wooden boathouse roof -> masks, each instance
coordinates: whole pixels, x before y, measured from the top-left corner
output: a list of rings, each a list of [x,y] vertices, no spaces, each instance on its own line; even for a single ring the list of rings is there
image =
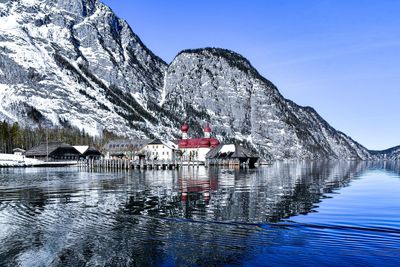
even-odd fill
[[[259,156],[249,150],[238,144],[222,144],[209,151],[206,155],[207,160],[208,159],[214,159],[223,158],[227,159],[244,158],[259,158]]]
[[[93,147],[89,147],[83,154],[85,156],[92,155],[96,155],[100,156],[103,154],[100,151]]]
[[[48,150],[48,155],[50,155],[60,149],[62,150],[66,150],[70,153],[75,154],[80,154],[80,152],[72,146],[66,143],[60,142],[49,142],[48,144],[46,143],[42,143],[39,145],[30,149],[30,150],[26,151],[25,156],[30,157],[43,157],[47,156],[47,152]]]

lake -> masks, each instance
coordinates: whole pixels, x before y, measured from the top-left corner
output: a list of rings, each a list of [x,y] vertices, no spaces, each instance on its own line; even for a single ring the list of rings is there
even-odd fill
[[[237,266],[400,266],[400,162],[345,162],[327,161],[321,162],[280,163],[255,169],[184,168],[180,170],[113,172],[90,172],[76,168],[36,169],[0,169],[0,266]]]

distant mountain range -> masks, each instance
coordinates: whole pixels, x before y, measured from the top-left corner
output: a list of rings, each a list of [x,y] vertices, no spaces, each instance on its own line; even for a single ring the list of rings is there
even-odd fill
[[[269,159],[370,159],[379,153],[371,152],[348,136],[332,127],[312,108],[300,106],[284,98],[271,82],[259,74],[249,61],[237,53],[225,49],[209,48],[181,51],[169,65],[148,49],[125,21],[118,18],[107,6],[96,0],[24,0],[14,1],[0,0],[0,119],[14,121],[34,127],[40,124],[48,126],[73,126],[95,135],[106,129],[119,135],[128,137],[173,139],[180,137],[180,126],[185,120],[192,126],[189,133],[193,136],[203,135],[201,129],[205,122],[210,122],[216,136],[223,142],[239,142]]]
[[[388,149],[379,151],[375,150],[371,150],[369,151],[371,155],[374,159],[395,160],[400,160],[400,146],[396,146]]]

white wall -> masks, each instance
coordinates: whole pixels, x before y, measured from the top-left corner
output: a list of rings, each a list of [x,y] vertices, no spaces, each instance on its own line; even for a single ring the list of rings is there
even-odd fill
[[[192,154],[197,152],[197,158],[192,158],[192,161],[196,161],[205,162],[206,158],[205,157],[207,153],[212,149],[208,148],[189,148],[187,149],[183,148],[185,149],[180,149],[183,153],[184,151],[183,157],[183,161],[188,161],[190,153],[192,153]]]
[[[156,159],[159,160],[174,160],[175,158],[174,150],[163,144],[149,144],[145,146],[143,150],[146,151],[147,151],[151,154],[150,159],[158,158]]]

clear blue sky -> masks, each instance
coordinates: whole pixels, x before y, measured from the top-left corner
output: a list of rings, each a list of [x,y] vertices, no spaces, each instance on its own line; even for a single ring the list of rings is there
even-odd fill
[[[133,30],[152,51],[167,62],[171,61],[180,50],[210,46],[231,49],[248,58],[261,74],[274,83],[285,97],[290,99],[301,105],[311,106],[334,127],[349,135],[369,149],[383,149],[400,144],[400,0],[329,0],[294,0],[290,1],[268,0],[135,0],[131,1],[103,0],[120,17],[128,21]]]

